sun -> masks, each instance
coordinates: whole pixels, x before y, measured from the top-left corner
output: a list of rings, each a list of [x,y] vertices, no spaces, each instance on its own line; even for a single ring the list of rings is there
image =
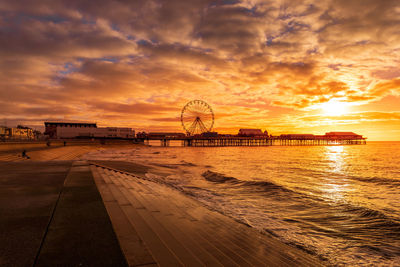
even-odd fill
[[[322,104],[321,103],[321,108],[324,114],[328,116],[340,116],[345,114],[348,113],[348,103],[339,101],[335,99],[332,99],[327,102]]]

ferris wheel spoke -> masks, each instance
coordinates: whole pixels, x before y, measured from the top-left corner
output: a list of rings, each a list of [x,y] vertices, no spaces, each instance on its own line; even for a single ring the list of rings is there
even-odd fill
[[[194,115],[191,115],[189,116],[190,115],[182,117],[187,121],[192,121],[198,116]]]
[[[186,129],[190,129],[194,123],[196,121],[191,121],[193,122],[186,122],[184,125]]]
[[[190,115],[197,115],[200,113],[196,110],[190,109],[192,110],[188,110],[187,114]]]
[[[194,112],[189,112],[183,115],[185,118],[191,118],[191,117],[195,118],[200,115],[198,114],[200,113]]]
[[[189,128],[189,132],[192,134],[195,133],[196,127],[197,129],[198,120],[196,120],[198,119],[194,120],[192,124]]]
[[[198,123],[200,128],[202,132],[208,132],[207,126],[206,128],[205,126],[201,120],[199,118]]]

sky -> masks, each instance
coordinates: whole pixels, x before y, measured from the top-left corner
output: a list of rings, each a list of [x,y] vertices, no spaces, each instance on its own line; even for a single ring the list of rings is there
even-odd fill
[[[20,124],[43,130],[43,121],[80,121],[95,122],[100,126],[132,127],[137,131],[183,131],[180,121],[181,110],[186,103],[194,99],[202,99],[211,106],[215,115],[214,131],[222,133],[237,133],[239,128],[260,128],[274,135],[285,133],[304,133],[323,134],[330,131],[352,131],[365,136],[370,140],[400,140],[400,0],[283,0],[213,1],[151,0],[121,1],[20,0],[16,1],[0,0],[0,125],[14,126]]]

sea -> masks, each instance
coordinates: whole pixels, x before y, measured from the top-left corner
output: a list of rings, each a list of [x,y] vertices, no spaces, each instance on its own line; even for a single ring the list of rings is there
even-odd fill
[[[186,147],[176,146],[162,147],[155,143],[151,146],[139,146],[133,149],[114,149],[91,153],[87,157],[92,159],[128,161],[153,166],[145,176],[155,181],[160,181],[196,199],[206,206],[302,250],[318,257],[329,265],[342,266],[400,266],[400,142],[369,142],[365,145],[333,146],[280,146],[258,147]]]

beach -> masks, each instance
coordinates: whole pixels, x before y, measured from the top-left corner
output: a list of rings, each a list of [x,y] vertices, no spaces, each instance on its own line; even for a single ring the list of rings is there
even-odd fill
[[[3,215],[1,220],[3,244],[1,250],[0,264],[18,266],[35,265],[43,266],[54,265],[77,265],[88,266],[101,264],[105,266],[198,265],[211,265],[288,266],[299,265],[316,266],[326,264],[318,258],[294,246],[286,244],[270,234],[258,230],[208,207],[194,197],[182,192],[180,188],[169,183],[153,179],[150,174],[165,175],[165,167],[138,163],[120,157],[116,151],[132,151],[149,148],[144,146],[115,144],[108,145],[70,145],[65,146],[49,147],[25,151],[29,158],[21,157],[19,149],[3,150],[0,155],[2,195],[0,205]],[[106,154],[113,157],[104,160],[97,156]]]

